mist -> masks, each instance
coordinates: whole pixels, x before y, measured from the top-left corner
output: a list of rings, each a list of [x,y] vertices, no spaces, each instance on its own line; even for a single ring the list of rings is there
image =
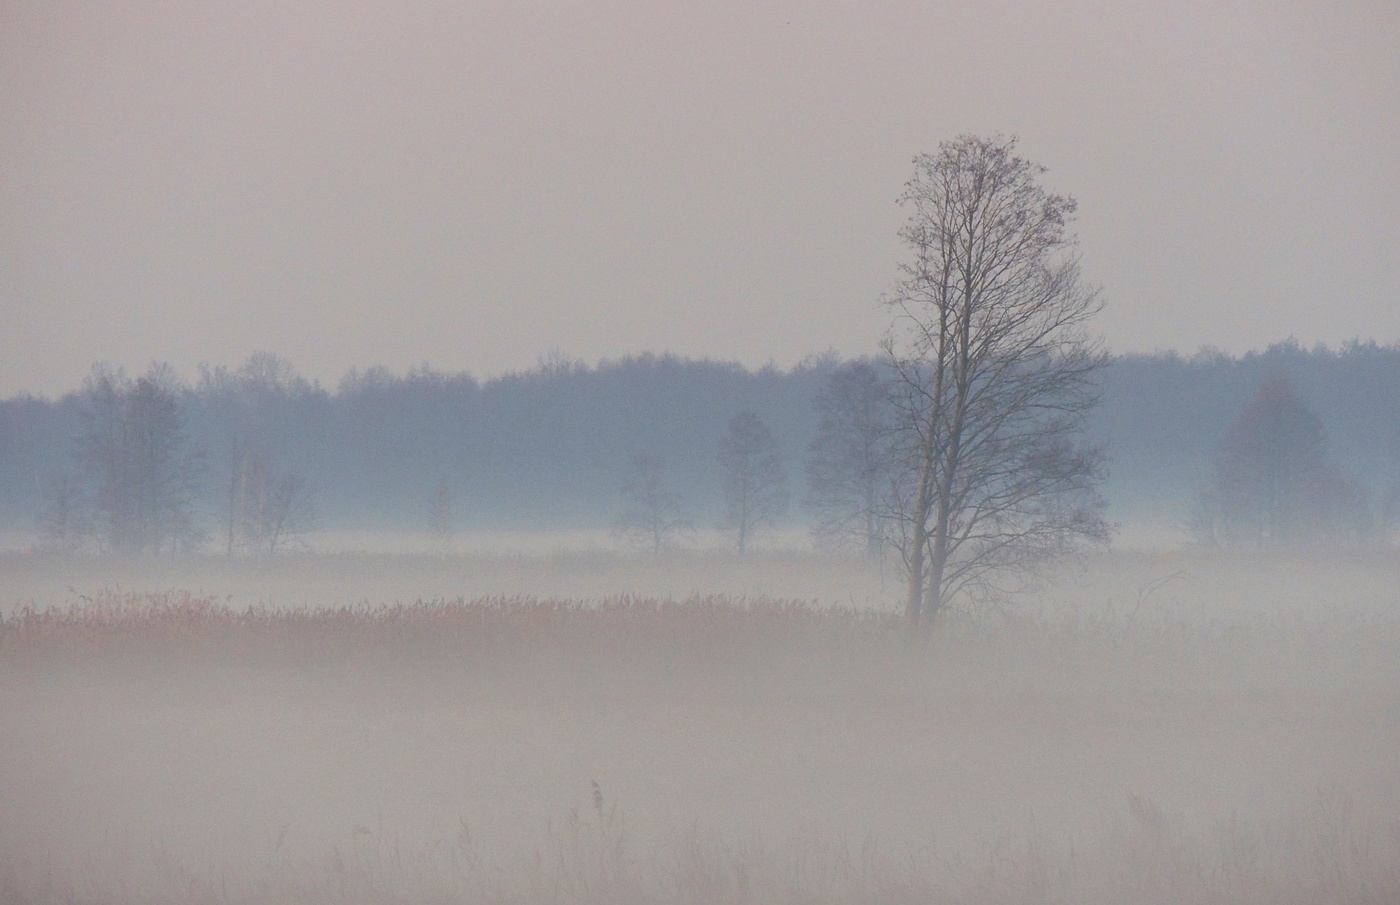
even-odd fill
[[[844,432],[854,375],[880,375],[880,362],[817,356],[790,370],[646,355],[592,366],[560,360],[493,381],[431,370],[352,372],[329,391],[267,353],[236,369],[205,368],[194,384],[157,365],[139,377],[99,365],[80,392],[0,401],[11,549],[0,554],[0,719],[8,745],[0,770],[0,894],[15,902],[739,902],[743,901],[1192,902],[1385,901],[1400,889],[1400,785],[1391,764],[1400,736],[1400,564],[1394,549],[1399,352],[1373,343],[1307,350],[1285,342],[1256,355],[1119,356],[1104,363],[1101,404],[1085,430],[1115,450],[1103,504],[1119,521],[1109,540],[1057,556],[1028,573],[1009,567],[951,602],[931,631],[911,634],[900,608],[909,574],[894,534],[868,538],[849,494]],[[732,518],[737,424],[766,450],[772,518],[750,524],[747,550]],[[1216,495],[1263,468],[1258,436],[1285,450],[1300,503],[1268,534],[1269,500]],[[134,462],[166,474],[159,520],[122,508]],[[131,458],[111,441],[152,423],[164,458]],[[1259,432],[1282,410],[1287,433]]]
[[[0,10],[0,904],[490,902],[511,905],[1375,903],[1400,901],[1400,283],[1399,16],[1390,4],[1190,3],[1151,9],[997,2],[759,5],[328,3],[175,6],[126,0],[97,8],[17,2]]]
[[[965,902],[1154,901],[1168,888],[1177,901],[1309,901],[1337,891],[1351,901],[1383,901],[1396,891],[1400,640],[1394,595],[1400,576],[1393,554],[1319,559],[1106,553],[1069,567],[1021,604],[953,617],[928,647],[911,649],[886,614],[892,576],[857,558],[717,555],[524,557],[319,557],[260,569],[207,560],[108,568],[6,558],[7,590],[56,605],[10,616],[3,627],[5,757],[0,768],[0,886],[11,901],[552,901],[912,901],[931,894]]]
[[[1,395],[66,392],[100,359],[138,370],[156,358],[190,375],[201,361],[233,365],[261,348],[291,354],[308,375],[328,384],[351,368],[383,364],[400,373],[423,362],[488,378],[528,368],[552,347],[591,362],[645,350],[791,367],[812,351],[874,354],[884,323],[875,299],[891,278],[900,216],[894,205],[913,155],[963,131],[1019,133],[1060,189],[1080,197],[1086,265],[1115,301],[1100,325],[1115,350],[1134,353],[1215,345],[1237,355],[1295,334],[1304,345],[1396,336],[1400,191],[1389,149],[1400,139],[1400,81],[1394,52],[1400,21],[1392,4],[1363,0],[1339,9],[1252,0],[1136,11],[1077,1],[1051,9],[1022,3],[674,7],[407,3],[185,9],[132,0],[94,11],[66,4],[7,3],[0,16],[0,188]]]
[[[1113,443],[1124,465],[1103,487],[1110,512],[1136,518],[1110,539],[954,599],[931,632],[911,634],[900,610],[908,574],[897,548],[868,546],[843,497],[821,496],[832,465],[833,388],[870,363],[821,358],[789,371],[646,357],[593,367],[562,362],[496,382],[434,372],[352,374],[328,392],[273,355],[184,384],[157,368],[145,384],[100,367],[84,390],[55,400],[5,400],[9,488],[51,473],[13,518],[15,549],[0,554],[0,726],[0,897],[13,902],[680,902],[807,901],[1098,902],[1385,901],[1400,890],[1400,785],[1391,761],[1400,739],[1400,566],[1390,537],[1393,421],[1383,418],[1400,355],[1374,344],[1307,351],[1286,343],[1257,356],[1121,356],[1104,369],[1105,402],[1090,429]],[[1188,521],[1280,367],[1297,376],[1294,408],[1325,411],[1310,434],[1327,487],[1362,488],[1333,508],[1266,543],[1243,534],[1260,512],[1219,509],[1209,536]],[[109,521],[120,500],[93,430],[147,398],[189,415],[167,423],[168,474],[199,464],[190,495],[167,494],[164,522]],[[724,442],[738,409],[764,413],[787,509],[737,547]],[[314,519],[271,505],[292,473],[316,489]],[[658,486],[636,483],[639,462]]]

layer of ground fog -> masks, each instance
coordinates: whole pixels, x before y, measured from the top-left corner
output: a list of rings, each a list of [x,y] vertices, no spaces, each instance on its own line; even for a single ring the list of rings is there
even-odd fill
[[[0,563],[9,614],[0,625],[0,902],[886,902],[1289,902],[1400,902],[1400,566],[1393,554],[1321,561],[1103,556],[1019,601],[950,614],[927,639],[911,643],[886,605],[898,592],[880,568],[806,558],[737,562],[700,558],[660,565],[650,560],[307,560],[239,571],[216,561],[188,561],[178,576],[153,566],[9,559]],[[515,597],[504,586],[513,570],[521,592],[574,581],[581,593]],[[364,575],[362,599],[316,591]],[[835,594],[793,594],[825,578]],[[482,580],[502,582],[491,596],[474,596]],[[617,590],[631,572],[639,594]]]

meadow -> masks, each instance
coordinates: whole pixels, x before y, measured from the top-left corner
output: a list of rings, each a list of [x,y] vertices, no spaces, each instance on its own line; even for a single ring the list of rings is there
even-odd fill
[[[0,901],[31,903],[497,902],[502,903],[1367,903],[1400,899],[1400,556],[1379,551],[1316,558],[1108,552],[1069,566],[1023,596],[951,614],[926,642],[900,632],[893,567],[796,553],[736,559],[712,555],[308,556],[255,564],[200,557],[169,564],[0,557],[0,728]]]

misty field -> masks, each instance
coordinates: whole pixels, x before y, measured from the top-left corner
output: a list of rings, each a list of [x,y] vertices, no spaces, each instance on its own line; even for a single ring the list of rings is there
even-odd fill
[[[634,558],[594,555],[516,558],[307,557],[256,568],[203,559],[163,565],[5,558],[0,643],[0,900],[19,902],[499,902],[1364,903],[1400,901],[1400,560],[1390,552],[1323,559],[1111,554],[1089,559],[1023,599],[952,616],[923,644],[906,640],[888,604],[898,598],[897,579],[885,568],[807,556]]]

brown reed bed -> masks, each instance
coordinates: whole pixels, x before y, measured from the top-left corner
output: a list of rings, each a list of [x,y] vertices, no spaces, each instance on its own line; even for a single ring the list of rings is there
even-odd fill
[[[234,607],[228,598],[181,590],[146,593],[113,588],[50,609],[22,609],[0,623],[0,675],[10,744],[10,797],[49,829],[44,838],[18,814],[0,820],[0,901],[40,905],[143,902],[274,903],[409,902],[595,905],[738,903],[950,903],[954,905],[1316,903],[1363,905],[1400,901],[1400,827],[1383,812],[1395,799],[1388,764],[1366,752],[1391,751],[1400,678],[1400,629],[1395,618],[1330,610],[1308,620],[1180,622],[1139,613],[1129,621],[1091,608],[1048,616],[955,612],[927,642],[909,643],[893,614],[763,598],[611,596],[581,601],[515,596],[308,608]],[[972,812],[1086,782],[1116,790],[1099,827],[1045,825],[944,849],[917,835],[862,836],[878,810],[921,795],[946,806],[972,796]],[[329,842],[312,827],[295,855],[280,845],[282,814],[334,813],[362,787],[383,788],[382,804],[399,808],[429,777],[436,796],[458,799],[480,833],[426,844],[367,823],[336,824]],[[169,839],[206,823],[267,827],[259,847],[140,863],[110,839],[85,836],[84,823],[134,819],[149,796],[165,801]],[[731,808],[658,832],[652,793],[727,794],[760,800],[765,835],[753,835]],[[1279,807],[1232,816],[1190,790],[1222,774],[1247,784],[1256,768]],[[533,845],[476,849],[524,811],[559,818]],[[597,797],[528,799],[578,761],[603,782]],[[173,771],[145,763],[159,751],[193,766]],[[832,817],[801,825],[783,815],[791,806]],[[218,785],[226,811],[201,809],[198,797]],[[1328,775],[1344,780],[1299,806]],[[5,861],[19,843],[43,857]],[[133,778],[146,782],[142,797],[123,797]],[[21,782],[40,783],[41,795],[21,795]],[[495,799],[475,787],[514,790]],[[318,785],[321,769],[343,783]],[[409,811],[396,826],[417,827]]]
[[[1074,609],[1047,616],[990,609],[974,613],[950,612],[930,638],[907,638],[896,613],[765,597],[703,595],[675,598],[621,594],[586,600],[554,599],[525,595],[441,598],[314,607],[233,606],[229,597],[178,589],[150,592],[105,588],[90,596],[74,594],[62,607],[21,607],[0,622],[0,670],[117,665],[154,668],[181,664],[278,666],[295,669],[329,665],[449,665],[507,671],[549,662],[556,671],[586,667],[593,672],[661,665],[668,669],[760,668],[770,676],[788,671],[841,675],[877,669],[880,681],[893,679],[891,671],[1014,685],[1019,675],[1073,679],[1107,670],[1128,673],[1135,683],[1170,687],[1245,676],[1298,679],[1325,673],[1334,687],[1352,671],[1364,669],[1368,683],[1382,673],[1400,681],[1400,615],[1329,608],[1311,617],[1196,621],[1148,618]]]
[[[59,608],[21,608],[0,623],[0,662],[11,667],[123,663],[153,667],[184,663],[277,665],[299,667],[333,664],[452,664],[501,668],[548,658],[557,666],[587,662],[617,668],[642,664],[771,660],[775,658],[845,660],[890,649],[898,637],[898,622],[890,614],[822,606],[802,601],[708,595],[674,599],[618,595],[590,601],[557,600],[523,596],[418,600],[388,604],[365,603],[318,608],[233,607],[226,598],[183,590],[142,593],[108,588],[91,597],[80,597]]]

